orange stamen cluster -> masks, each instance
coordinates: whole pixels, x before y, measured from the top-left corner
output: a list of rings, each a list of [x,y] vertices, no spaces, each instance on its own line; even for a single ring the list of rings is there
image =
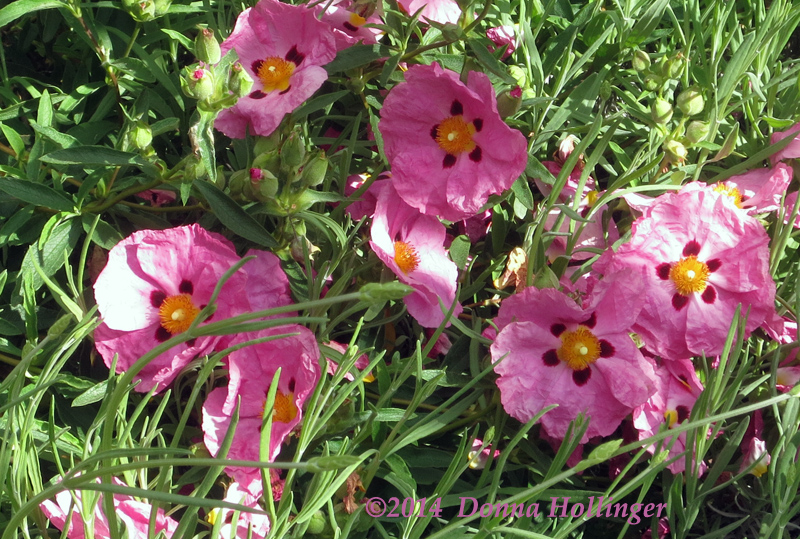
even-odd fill
[[[585,326],[579,325],[577,329],[573,331],[565,331],[561,335],[562,345],[557,351],[558,359],[564,362],[572,369],[576,371],[580,371],[586,369],[600,357],[601,351],[601,347],[600,342],[594,334]]]
[[[268,93],[277,90],[282,92],[288,89],[290,85],[290,78],[296,67],[294,63],[278,57],[269,57],[259,63],[256,74],[263,85],[263,92]]]
[[[683,258],[672,267],[669,272],[669,278],[675,285],[677,293],[684,296],[688,296],[695,292],[703,292],[706,288],[710,271],[707,264],[698,260],[695,255],[691,255]]]
[[[476,147],[476,143],[471,139],[477,130],[472,123],[468,123],[464,120],[462,115],[458,115],[447,118],[437,126],[435,139],[440,148],[449,154],[454,156],[464,152],[472,152]]]
[[[167,297],[162,303],[159,309],[159,315],[161,326],[173,335],[187,330],[200,311],[191,301],[191,297],[187,294],[181,294]]]
[[[408,243],[403,241],[396,241],[394,244],[395,254],[394,259],[399,267],[406,275],[417,269],[419,262],[419,256],[415,248]]]

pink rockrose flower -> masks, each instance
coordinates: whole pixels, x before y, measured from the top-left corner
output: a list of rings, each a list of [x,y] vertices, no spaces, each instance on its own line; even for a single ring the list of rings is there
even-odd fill
[[[527,422],[545,407],[555,404],[559,405],[541,418],[544,429],[551,437],[564,438],[570,423],[583,411],[590,417],[590,424],[581,441],[585,444],[591,437],[611,435],[632,410],[646,402],[655,389],[653,367],[642,355],[628,333],[641,308],[642,286],[640,279],[635,279],[632,270],[607,278],[597,284],[582,306],[558,290],[530,287],[504,300],[495,321],[500,331],[491,348],[492,360],[498,362],[494,369],[500,376],[497,382],[505,410],[520,421]]]
[[[362,193],[360,198],[348,205],[345,211],[354,221],[358,221],[366,217],[372,217],[375,211],[378,195],[383,188],[388,184],[392,176],[390,172],[383,172],[375,180],[366,191]],[[345,196],[350,197],[370,178],[370,174],[359,174],[349,176],[344,191]]]
[[[357,43],[370,44],[377,44],[383,33],[379,28],[365,27],[364,24],[384,24],[377,12],[369,13],[364,9],[370,3],[357,3],[350,0],[334,0],[332,1],[322,1],[312,8],[317,13],[322,13],[321,19],[331,27],[334,33],[337,51],[342,50]]]
[[[754,464],[756,465],[749,472],[757,477],[761,477],[766,472],[771,461],[771,457],[766,448],[766,443],[762,438],[763,422],[761,410],[756,410],[753,414],[752,419],[747,428],[742,441],[743,459],[739,469],[739,474]]]
[[[380,131],[383,135],[385,152],[392,169],[395,188],[404,201],[427,215],[435,215],[454,222],[476,215],[492,194],[498,194],[508,189],[524,170],[527,162],[526,140],[522,133],[507,126],[498,115],[494,90],[487,76],[477,72],[469,72],[467,86],[460,82],[458,73],[433,65],[414,65],[405,74],[406,82],[400,83],[391,90],[381,111]]]
[[[457,223],[457,227],[458,233],[466,235],[472,243],[478,242],[486,236],[490,228],[493,213],[491,209],[488,209],[484,212],[462,220]]]
[[[136,194],[136,196],[149,202],[152,207],[161,207],[170,204],[176,200],[177,196],[174,192],[163,189],[149,189]]]
[[[776,389],[781,392],[785,393],[793,389],[800,381],[800,366],[788,366],[786,367],[778,367],[776,370]]]
[[[467,455],[469,462],[468,466],[472,469],[480,470],[484,469],[487,463],[491,460],[498,458],[500,455],[500,450],[492,450],[491,444],[484,447],[484,442],[480,439],[476,438],[473,442],[471,451]]]
[[[444,321],[446,312],[456,300],[456,294],[458,270],[455,264],[448,256],[444,246],[446,228],[436,217],[421,214],[418,210],[405,203],[397,194],[393,183],[388,182],[379,187],[376,206],[372,224],[370,246],[377,255],[397,276],[400,281],[414,288],[415,292],[405,297],[404,301],[409,313],[424,327],[437,327]],[[462,311],[462,306],[457,302],[452,316],[457,317]]]
[[[645,284],[645,305],[632,329],[642,337],[649,349],[666,359],[701,355],[712,356],[721,354],[736,308],[741,303],[743,313],[749,309],[745,338],[774,311],[775,285],[769,271],[769,237],[760,222],[734,206],[730,198],[706,187],[661,195],[644,215],[633,223],[631,240],[620,247],[617,253],[604,255],[594,264],[594,269],[605,275],[611,275],[627,267],[643,272]]]
[[[200,312],[209,302],[214,289],[224,273],[240,260],[230,242],[222,236],[208,232],[197,224],[172,229],[139,231],[120,242],[109,253],[108,262],[94,284],[95,297],[103,323],[95,330],[95,345],[109,368],[117,355],[117,373],[125,372],[143,355],[175,335],[186,331]],[[288,279],[280,268],[279,259],[271,253],[252,250],[247,254],[257,256],[226,282],[218,299],[213,319],[218,320],[246,312],[291,304]],[[145,392],[157,386],[157,391],[162,391],[195,356],[210,352],[221,339],[217,337],[200,337],[178,345],[159,355],[138,373],[136,391]],[[271,279],[262,279],[264,274],[271,275]]]
[[[492,50],[503,47],[504,51],[501,59],[505,59],[511,55],[517,48],[517,38],[514,26],[510,25],[501,26],[490,28],[486,30],[486,35],[497,47]]]
[[[798,192],[795,191],[786,195],[784,203],[783,212],[784,217],[783,220],[784,224],[789,224],[789,221],[792,220],[794,209],[797,202]],[[794,217],[792,224],[794,228],[800,228],[800,211]]]
[[[778,163],[772,168],[765,168],[755,169],[743,174],[732,177],[724,181],[714,185],[714,189],[729,196],[737,207],[744,209],[748,214],[759,214],[777,211],[781,206],[781,200],[791,181],[793,173],[791,167],[782,163]]]
[[[668,517],[663,517],[659,519],[656,534],[656,539],[667,539],[670,531],[669,522]],[[654,539],[653,532],[652,528],[648,528],[643,534],[641,539]]]
[[[104,494],[99,494],[92,516],[82,514],[83,507],[82,490],[70,491],[65,490],[57,494],[54,500],[46,500],[40,504],[41,510],[54,526],[63,531],[68,519],[70,523],[66,533],[67,539],[84,539],[87,525],[91,525],[96,539],[107,539],[111,537],[108,519],[102,510],[102,498]],[[149,525],[152,507],[149,503],[138,501],[133,497],[121,494],[113,494],[116,519],[123,524],[129,539],[148,539]],[[163,532],[168,539],[173,536],[179,523],[166,515],[163,508],[159,508],[156,514],[155,533]],[[116,486],[128,486],[115,477],[111,479]]]
[[[268,516],[258,503],[261,494],[255,494],[245,487],[234,481],[228,488],[223,501],[241,505],[251,508],[253,512],[240,512],[235,523],[235,532],[231,533],[234,525],[233,519],[235,510],[227,508],[214,508],[205,519],[213,526],[220,519],[223,523],[217,536],[223,538],[252,539],[264,539],[269,532],[271,524]],[[260,489],[260,479],[257,484]]]
[[[327,362],[327,374],[331,376],[335,375],[339,368],[340,363],[343,357],[347,354],[349,349],[348,345],[340,343],[336,341],[330,341],[325,343],[322,349],[323,354]],[[362,372],[369,364],[369,357],[365,354],[360,354],[354,363],[354,367]],[[370,372],[364,377],[364,381],[368,383],[376,379]],[[355,378],[351,372],[347,372],[344,376],[344,380],[353,381]]]
[[[633,423],[639,434],[639,441],[658,434],[662,424],[666,422],[670,429],[682,424],[687,420],[698,397],[704,389],[696,374],[691,359],[672,359],[663,362],[656,370],[656,392],[642,405],[636,408],[633,413]],[[686,432],[681,432],[673,444],[670,436],[661,443],[663,449],[672,444],[668,458],[672,459],[686,451]],[[675,474],[685,471],[686,459],[681,458],[667,467]],[[651,446],[647,449],[651,454],[655,454],[656,446]],[[700,462],[701,476],[706,468],[705,463]]]
[[[554,160],[543,161],[542,163],[553,176],[557,178],[559,176],[566,161],[575,149],[575,144],[577,140],[574,136],[569,135],[560,142],[557,150],[553,155]],[[571,171],[563,188],[558,194],[558,200],[562,202],[568,202],[572,200],[577,193],[583,171],[585,167],[585,164],[582,156],[580,156],[575,166]],[[587,178],[582,191],[581,197],[588,197],[596,188],[596,181],[590,174]],[[545,182],[540,178],[534,176],[534,182],[541,193],[548,197],[554,187]]]
[[[336,40],[330,27],[316,18],[314,11],[302,6],[297,6],[275,0],[260,0],[255,7],[248,8],[239,15],[233,33],[221,44],[222,54],[234,48],[244,68],[254,81],[253,90],[248,96],[240,98],[234,106],[221,112],[215,123],[216,128],[231,138],[244,138],[246,134],[269,136],[278,126],[286,113],[291,112],[312,95],[327,79],[328,75],[323,67],[336,56]]]
[[[455,0],[398,0],[398,4],[401,9],[410,15],[416,13],[419,9],[424,7],[421,13],[421,19],[431,21],[442,24],[448,23],[455,24],[457,23],[461,14],[461,10],[458,4]]]
[[[228,386],[215,389],[208,396],[203,407],[203,420],[204,442],[210,453],[216,457],[234,411],[239,405],[239,420],[227,459],[259,461],[259,447],[264,409],[274,374],[281,368],[281,374],[274,403],[268,455],[269,461],[273,461],[279,453],[282,443],[302,419],[302,407],[320,379],[319,350],[314,334],[303,326],[287,325],[244,335],[241,339],[249,339],[285,335],[276,339],[252,345],[231,353],[227,358],[230,380]],[[253,480],[261,478],[259,468],[228,466],[225,470],[234,480],[252,488]]]
[[[800,122],[784,131],[773,133],[770,139],[771,144],[775,144],[779,141],[791,136],[793,139],[786,147],[769,157],[772,165],[787,159],[795,159],[800,157]]]

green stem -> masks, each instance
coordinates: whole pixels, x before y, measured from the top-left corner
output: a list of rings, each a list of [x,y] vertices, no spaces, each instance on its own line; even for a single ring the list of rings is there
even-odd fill
[[[122,56],[122,58],[128,57],[131,51],[136,39],[137,38],[141,28],[141,23],[137,21],[126,48]]]

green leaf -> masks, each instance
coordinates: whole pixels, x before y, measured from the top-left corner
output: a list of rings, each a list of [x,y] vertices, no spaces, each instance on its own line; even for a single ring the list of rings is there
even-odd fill
[[[665,11],[668,4],[668,0],[657,0],[651,4],[649,8],[645,11],[633,27],[632,30],[625,43],[626,47],[635,47],[642,43],[647,38],[651,37],[652,32],[658,25],[662,19]]]
[[[733,151],[735,149],[739,133],[739,124],[735,123],[733,129],[724,140],[722,147],[716,155],[707,162],[714,162],[719,161],[729,156]]]
[[[524,207],[530,211],[534,211],[534,200],[533,195],[527,180],[525,177],[519,177],[512,185],[512,191],[518,200]]]
[[[460,235],[454,239],[450,247],[449,252],[451,260],[456,264],[457,268],[462,269],[466,267],[467,261],[469,254],[471,243],[468,237],[464,235]]]
[[[209,182],[196,180],[193,185],[208,202],[212,210],[223,224],[231,230],[242,237],[260,245],[271,248],[277,247],[278,243],[268,231],[249,214],[227,195]]]
[[[123,72],[132,76],[136,80],[151,83],[155,82],[156,78],[147,66],[145,62],[136,58],[127,57],[115,60],[109,63]]]
[[[69,212],[74,209],[73,203],[54,189],[43,184],[35,183],[31,181],[17,179],[13,179],[6,177],[0,177],[0,189],[11,196],[32,204],[51,208],[56,210]]]
[[[9,143],[9,144],[16,154],[18,160],[24,152],[25,146],[22,138],[15,130],[10,127],[0,123],[0,128],[5,136]]]
[[[98,220],[92,237],[92,241],[101,247],[108,250],[112,248],[123,239],[122,235],[112,226],[102,220]],[[88,234],[94,222],[94,216],[87,214],[83,214],[81,220],[84,231]]]
[[[469,39],[467,42],[480,64],[492,73],[508,84],[516,84],[516,81],[508,72],[507,66],[499,62],[489,51],[486,45],[480,41],[475,39]]]
[[[160,30],[182,45],[191,53],[194,54],[194,46],[193,41],[181,33],[170,29],[165,29],[163,28]]]
[[[41,158],[41,161],[54,164],[97,166],[122,166],[129,165],[138,167],[147,172],[154,173],[158,171],[153,164],[136,154],[101,146],[77,146],[51,152]]]
[[[294,112],[293,117],[299,118],[325,108],[339,100],[342,97],[351,93],[349,90],[342,90],[331,93],[322,95],[310,100]]]
[[[326,70],[329,74],[345,71],[360,67],[382,58],[388,57],[392,52],[386,47],[381,45],[354,45],[339,52],[333,61],[324,66]]]
[[[4,27],[23,15],[36,11],[41,10],[59,7],[65,7],[65,3],[54,0],[18,0],[10,4],[0,10],[0,28]]]
[[[107,380],[102,382],[101,382],[86,390],[73,400],[72,405],[74,407],[80,407],[95,403],[103,399],[107,392]]]
[[[58,222],[49,233],[43,232],[44,243],[40,250],[36,244],[31,245],[23,259],[21,269],[24,273],[25,280],[29,280],[34,290],[39,288],[45,283],[36,270],[32,257],[38,257],[37,261],[45,275],[49,277],[64,265],[65,259],[64,252],[71,253],[80,235],[80,229],[75,218]],[[52,219],[64,219],[56,215]]]
[[[62,148],[67,148],[79,145],[80,143],[76,138],[70,135],[62,133],[51,127],[40,125],[37,122],[31,121],[31,127],[39,134],[52,141]]]

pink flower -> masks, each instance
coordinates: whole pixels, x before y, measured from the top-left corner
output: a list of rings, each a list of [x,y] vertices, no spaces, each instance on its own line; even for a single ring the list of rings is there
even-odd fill
[[[265,539],[271,527],[269,518],[259,504],[260,493],[252,493],[249,488],[234,481],[228,488],[224,501],[242,505],[252,508],[255,512],[243,512],[239,513],[236,523],[235,537],[239,539]],[[213,525],[220,519],[223,523],[220,529],[218,537],[231,538],[233,524],[234,510],[226,508],[216,508],[209,513],[206,520]],[[257,484],[260,490],[260,479]]]
[[[491,224],[492,213],[492,209],[488,209],[484,212],[462,220],[457,223],[458,232],[467,236],[472,243],[479,241],[485,237]]]
[[[343,357],[347,354],[349,349],[348,345],[343,344],[336,341],[325,342],[323,346],[333,351],[331,352],[323,348],[323,353],[327,361],[327,374],[333,376],[338,371],[339,365]],[[366,354],[362,354],[355,360],[354,367],[360,371],[368,367],[369,363],[369,359]],[[372,374],[367,374],[364,378],[364,382],[370,382],[376,380]],[[344,375],[344,379],[351,381],[355,379],[352,373],[349,372]]]
[[[658,522],[658,528],[655,536],[659,539],[666,539],[670,531],[668,517],[661,517]],[[653,539],[653,532],[652,528],[648,528],[642,536],[642,539]]]
[[[603,205],[599,210],[594,213],[588,222],[575,222],[573,235],[578,235],[573,242],[569,257],[573,260],[586,260],[593,257],[596,253],[591,250],[604,250],[619,239],[619,232],[613,220],[606,219],[607,205]],[[571,238],[564,236],[555,236],[545,252],[552,259],[567,255],[566,248]],[[582,200],[578,207],[578,211],[582,217],[586,218],[599,195],[596,191],[590,191],[589,196]],[[549,213],[546,220],[546,229],[551,232],[562,212],[560,208],[553,208]],[[572,220],[566,213],[559,229],[559,233],[569,233],[569,228]]]
[[[487,37],[498,47],[496,48],[504,47],[504,51],[502,59],[505,59],[515,51],[517,47],[517,39],[514,26],[508,25],[505,25],[487,29],[486,32]]]
[[[396,274],[400,281],[414,288],[415,292],[403,298],[409,313],[424,327],[437,327],[443,322],[445,313],[456,300],[456,283],[458,272],[455,263],[450,260],[444,248],[446,229],[435,217],[424,215],[401,200],[396,193],[393,183],[386,181],[376,187],[377,201],[372,225],[370,246],[380,259]],[[457,317],[462,311],[461,305],[457,303],[452,316]]]
[[[94,287],[96,300],[103,322],[95,331],[95,344],[107,366],[111,366],[114,356],[118,355],[117,372],[124,372],[144,354],[173,336],[186,330],[210,300],[213,291],[223,274],[239,260],[230,242],[223,237],[206,231],[197,224],[173,229],[139,231],[117,244],[109,253],[108,262],[96,281]],[[261,251],[251,251],[258,257],[229,279],[218,299],[214,319],[218,320],[253,309],[258,310],[290,303],[288,280],[283,273],[275,255]],[[156,386],[161,390],[197,355],[208,353],[220,338],[216,337],[201,337],[174,347],[158,356],[136,376],[141,382],[135,389],[144,393]],[[266,281],[259,276],[264,270],[275,277]],[[247,274],[251,271],[255,272],[249,283]]]
[[[773,166],[780,161],[788,159],[792,159],[800,157],[800,122],[785,131],[773,133],[770,139],[771,144],[774,144],[788,137],[792,137],[794,139],[783,149],[770,156],[770,161]]]
[[[449,221],[458,221],[475,215],[488,200],[489,195],[498,194],[509,188],[524,170],[527,162],[526,140],[522,134],[506,125],[498,114],[494,90],[487,75],[470,71],[467,86],[461,82],[457,73],[443,69],[436,63],[429,65],[414,65],[405,73],[406,81],[395,86],[386,98],[379,127],[384,139],[385,153],[391,165],[396,189],[405,202],[427,215],[437,215]]]
[[[334,33],[337,51],[342,50],[357,43],[370,44],[376,44],[384,33],[378,28],[364,27],[365,24],[383,24],[377,13],[369,13],[364,9],[369,3],[355,3],[350,0],[334,0],[330,2],[321,2],[312,8],[317,13],[322,13],[321,19],[331,27]]]
[[[404,11],[410,15],[416,13],[419,9],[424,7],[421,13],[421,18],[430,21],[442,24],[449,23],[453,24],[457,23],[461,14],[461,9],[455,0],[398,0],[398,4]]]
[[[642,405],[636,408],[633,413],[634,426],[639,432],[639,441],[652,436],[658,433],[663,423],[667,423],[668,428],[673,428],[682,424],[688,419],[695,402],[704,388],[696,375],[691,359],[673,359],[664,362],[656,371],[656,392]],[[670,448],[668,459],[671,459],[686,451],[686,432],[681,432]],[[685,459],[681,458],[667,467],[675,474],[685,470]],[[668,437],[661,444],[665,449],[672,441],[672,437]],[[701,476],[706,468],[705,463],[700,462]],[[651,454],[655,452],[655,446],[650,446],[648,450]]]
[[[227,388],[217,388],[209,394],[203,407],[203,420],[204,442],[210,453],[216,457],[234,411],[239,405],[239,420],[227,458],[234,460],[259,460],[259,444],[265,404],[273,377],[278,368],[282,369],[274,404],[268,454],[269,461],[273,461],[280,451],[281,444],[302,419],[302,407],[320,379],[319,352],[315,337],[308,329],[295,325],[288,325],[244,335],[243,339],[283,335],[287,336],[250,346],[231,353],[228,359],[230,381]],[[225,471],[236,481],[249,486],[261,476],[258,468],[228,466]]]
[[[787,367],[778,367],[776,375],[776,388],[783,393],[790,391],[800,380],[800,366],[791,366]]]
[[[742,304],[742,312],[750,311],[746,327],[748,334],[762,323],[774,309],[775,286],[769,271],[769,238],[760,222],[737,209],[729,198],[707,187],[662,195],[633,225],[631,241],[621,246],[616,254],[605,255],[594,264],[597,271],[610,276],[625,267],[643,271],[645,283],[645,306],[632,329],[641,335],[648,348],[665,358],[677,358],[704,353],[711,356],[721,354],[737,305]]]
[[[501,377],[497,380],[503,406],[509,414],[525,423],[544,408],[556,403],[558,407],[546,413],[541,420],[546,433],[556,438],[563,438],[571,421],[582,411],[592,419],[581,441],[585,444],[591,437],[610,435],[634,408],[643,404],[655,389],[652,366],[641,354],[629,335],[629,330],[641,308],[641,283],[629,272],[624,272],[599,282],[582,307],[558,290],[530,287],[504,300],[495,321],[500,331],[491,347],[492,361],[500,361],[494,369]]]
[[[236,50],[242,65],[254,81],[253,90],[250,95],[239,99],[234,106],[221,112],[214,126],[230,138],[244,138],[247,133],[268,136],[277,128],[286,113],[291,112],[312,95],[327,79],[327,73],[322,66],[334,59],[337,49],[333,32],[327,24],[317,20],[313,10],[273,0],[260,0],[255,7],[246,9],[238,17],[234,31],[222,45],[223,55],[232,48]]]
[[[570,135],[560,142],[558,149],[553,155],[554,161],[543,161],[542,163],[554,177],[558,177],[566,161],[575,149],[575,143],[577,140],[574,136]],[[575,166],[570,173],[564,186],[558,196],[558,200],[562,202],[567,202],[571,200],[577,192],[582,174],[585,166],[582,155],[580,156]],[[592,176],[588,176],[582,191],[582,197],[587,197],[595,190],[596,182]],[[553,186],[544,182],[541,178],[533,177],[534,181],[537,187],[545,196],[549,195],[553,188]]]
[[[53,525],[62,530],[70,517],[70,523],[66,535],[68,539],[83,539],[85,535],[85,527],[90,524],[94,532],[94,537],[98,539],[110,538],[109,523],[102,509],[102,498],[103,494],[99,494],[92,515],[83,515],[82,491],[78,490],[70,492],[65,490],[55,495],[55,500],[46,500],[40,504],[40,508]],[[113,494],[114,504],[118,521],[124,524],[128,539],[147,539],[152,508],[150,504],[138,501],[129,495]],[[155,533],[163,532],[166,537],[172,537],[179,523],[165,515],[164,508],[159,508],[156,514]],[[113,483],[119,486],[128,486],[114,476]]]
[[[153,207],[161,207],[170,204],[176,200],[176,194],[171,191],[163,189],[149,189],[136,194],[137,197],[147,200]]]
[[[743,454],[743,459],[739,469],[739,474],[754,464],[756,465],[749,472],[757,477],[761,477],[766,472],[771,461],[771,457],[767,451],[765,442],[762,438],[763,423],[761,411],[757,409],[754,413],[743,438],[742,444]]]
[[[484,469],[487,463],[491,460],[498,458],[500,454],[499,450],[492,451],[491,443],[484,448],[484,442],[480,439],[473,440],[472,449],[467,456],[470,468],[479,470]]]
[[[781,205],[781,199],[785,193],[792,178],[792,168],[782,163],[779,163],[770,169],[765,168],[755,169],[741,175],[734,176],[714,186],[715,190],[727,195],[733,200],[736,206],[745,210],[750,214],[758,214],[776,211]]]
[[[784,218],[783,220],[784,224],[788,224],[793,214],[795,205],[797,201],[798,193],[799,192],[795,191],[786,195],[784,203]],[[794,228],[800,228],[800,211],[794,217],[794,221],[792,224]]]

